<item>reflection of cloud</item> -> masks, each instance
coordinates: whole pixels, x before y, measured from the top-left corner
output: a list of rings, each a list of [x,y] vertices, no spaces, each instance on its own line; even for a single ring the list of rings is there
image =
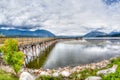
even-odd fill
[[[69,65],[76,65],[85,64],[93,62],[102,61],[100,60],[108,59],[112,57],[114,57],[120,55],[120,45],[118,45],[120,42],[116,43],[118,44],[112,43],[107,41],[102,44],[93,44],[94,42],[90,44],[85,44],[87,43],[86,41],[83,45],[79,44],[75,44],[71,42],[73,41],[68,41],[66,45],[65,41],[63,44],[62,42],[57,44],[56,45],[53,49],[48,57],[48,59],[46,61],[45,65],[42,67],[47,68],[52,68],[61,67]]]
[[[119,2],[115,3],[113,1],[111,5],[106,5],[103,1],[105,0],[1,0],[0,3],[0,24],[4,24],[17,26],[22,27],[22,25],[31,25],[35,28],[39,26],[39,28],[45,29],[49,30],[58,35],[81,35],[89,31],[93,30],[97,28],[104,28],[101,30],[105,31],[110,32],[108,31],[113,30],[115,29],[120,30],[120,22],[119,24],[120,18],[120,4]],[[106,1],[109,2],[109,0]],[[29,26],[25,26],[27,27]]]

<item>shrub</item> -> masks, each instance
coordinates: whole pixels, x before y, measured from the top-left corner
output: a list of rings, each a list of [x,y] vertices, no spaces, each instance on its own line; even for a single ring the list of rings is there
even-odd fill
[[[18,50],[18,41],[15,39],[7,39],[4,43],[4,44],[1,48],[1,50],[3,54],[3,59],[5,62],[6,63],[9,65],[11,65],[13,69],[14,69],[17,74],[19,70],[20,70],[22,65],[23,65],[24,59],[24,54]]]

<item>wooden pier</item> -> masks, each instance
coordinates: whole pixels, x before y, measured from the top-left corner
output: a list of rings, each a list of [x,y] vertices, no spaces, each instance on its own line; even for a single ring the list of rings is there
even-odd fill
[[[24,63],[25,64],[27,64],[31,61],[35,59],[40,56],[40,54],[50,47],[52,45],[56,43],[57,41],[57,39],[53,38],[13,38],[18,40],[19,47],[18,45],[20,52],[21,50],[24,54],[25,56],[24,60],[25,58]],[[2,46],[3,45],[5,40],[10,38],[0,38],[0,45]]]
[[[37,58],[45,51],[50,47],[59,41],[63,40],[61,41],[66,40],[72,40],[70,39],[64,39],[56,38],[58,39],[54,38],[27,38],[29,37],[25,38],[26,37],[22,38],[13,38],[18,40],[18,44],[20,45],[18,45],[20,52],[21,50],[24,54],[25,56],[24,60],[25,58],[24,63],[25,65],[29,63],[31,61],[36,59]],[[8,38],[0,38],[0,45],[4,44],[4,42],[6,39],[10,39]]]
[[[31,61],[37,58],[47,49],[52,45],[56,43],[58,41],[55,39],[51,39],[53,40],[49,40],[41,42],[40,42],[29,44],[23,46],[19,46],[20,51],[22,51],[25,55],[25,64],[27,64]]]

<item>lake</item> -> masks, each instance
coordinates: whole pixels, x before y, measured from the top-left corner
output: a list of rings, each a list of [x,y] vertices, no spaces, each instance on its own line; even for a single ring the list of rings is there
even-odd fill
[[[93,38],[93,39],[74,40],[66,41],[61,41],[57,43],[54,45],[53,45],[47,50],[40,55],[40,57],[31,62],[26,66],[29,68],[34,68],[39,69],[41,67],[47,69],[53,69],[53,68],[55,69],[60,67],[71,66],[75,66],[80,65],[87,64],[95,62],[97,62],[101,61],[105,59],[111,59],[109,58],[114,57],[120,55],[120,40],[118,39],[97,39]]]

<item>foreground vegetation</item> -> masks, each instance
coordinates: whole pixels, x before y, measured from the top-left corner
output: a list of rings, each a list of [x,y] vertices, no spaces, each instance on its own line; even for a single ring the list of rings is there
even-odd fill
[[[103,76],[105,75],[102,75],[103,79],[104,80],[120,80],[120,57],[112,60],[111,59],[111,64],[108,65],[108,67],[110,67],[115,64],[119,65],[118,66],[117,69],[115,73],[111,73],[107,75]]]
[[[18,41],[15,39],[7,39],[4,43],[4,44],[1,48],[1,50],[3,54],[3,60],[4,60],[6,64],[10,65],[14,70],[17,74],[18,73],[22,66],[24,61],[24,54],[18,50]]]
[[[0,80],[19,80],[18,77],[16,77],[10,73],[7,73],[3,71],[0,69]]]

